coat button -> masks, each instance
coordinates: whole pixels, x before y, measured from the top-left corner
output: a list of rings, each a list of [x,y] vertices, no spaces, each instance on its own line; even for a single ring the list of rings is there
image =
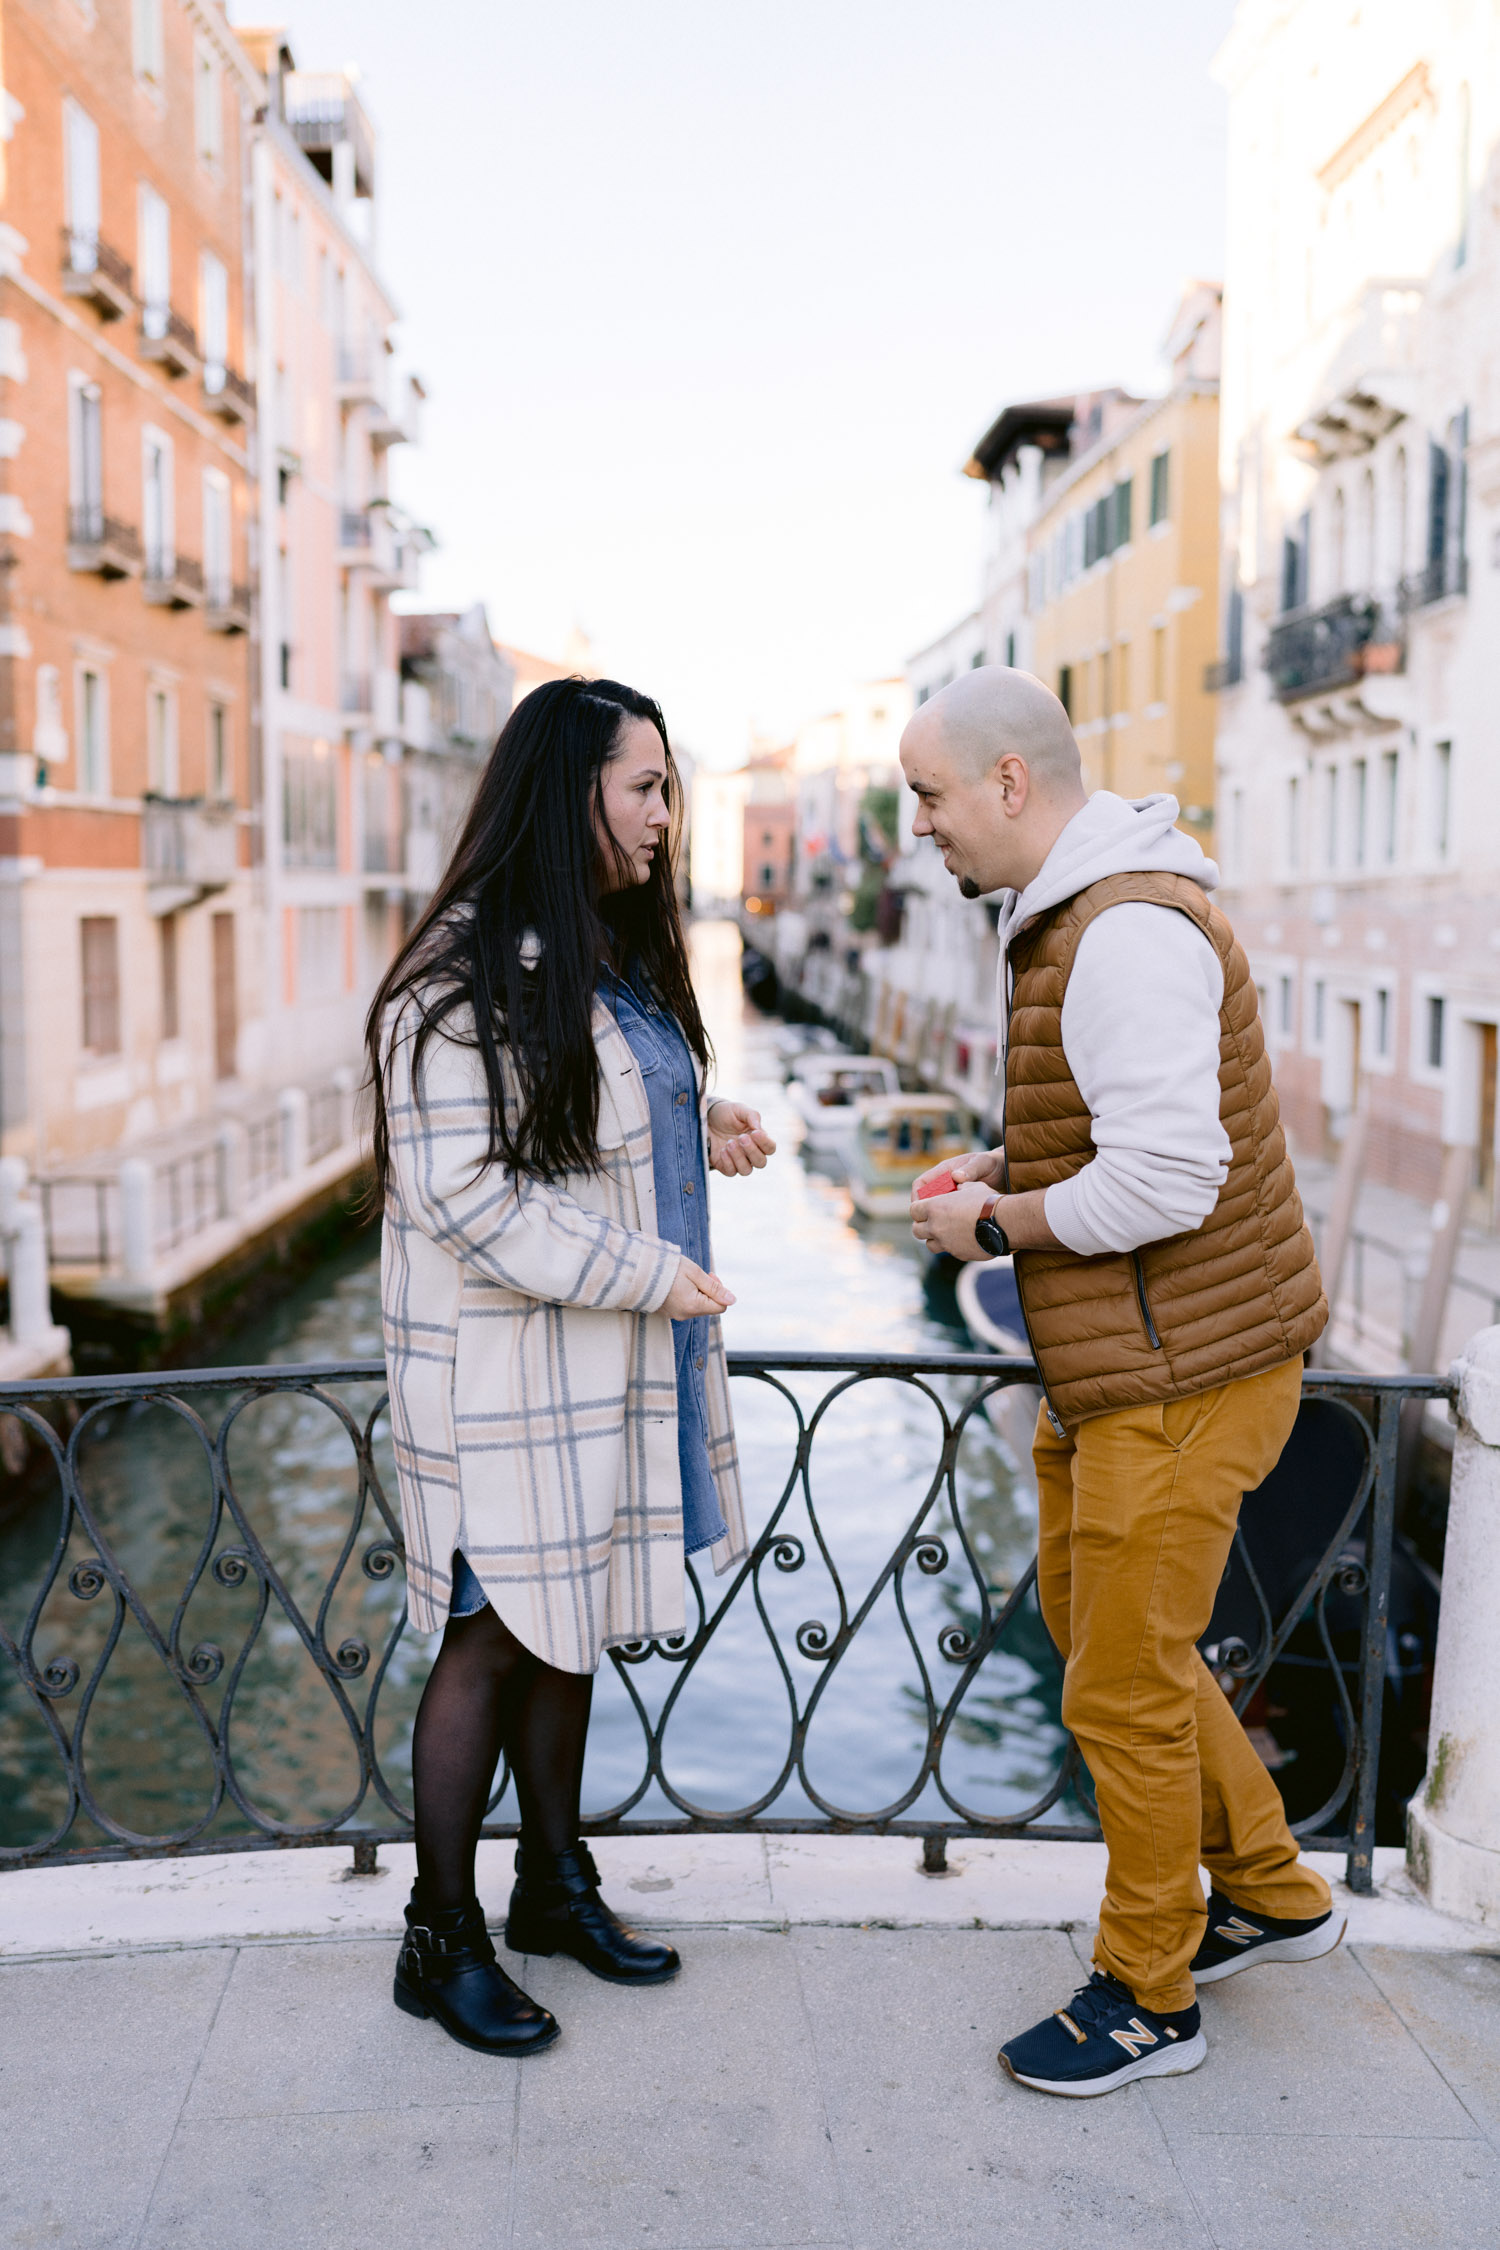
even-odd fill
[[[694,1183],[689,1182],[684,1185],[684,1193],[687,1195],[693,1195],[695,1191]]]
[[[705,1357],[701,1355],[696,1358],[695,1363],[697,1369],[702,1370],[705,1366]]]
[[[688,1098],[686,1092],[679,1092],[676,1096],[676,1102],[678,1106],[685,1104]]]

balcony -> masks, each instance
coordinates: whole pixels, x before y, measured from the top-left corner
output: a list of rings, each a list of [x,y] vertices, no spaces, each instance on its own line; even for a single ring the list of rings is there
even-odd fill
[[[1403,616],[1449,598],[1465,596],[1468,591],[1467,556],[1460,554],[1433,557],[1421,570],[1402,579],[1399,591],[1399,602]]]
[[[1373,596],[1344,594],[1316,609],[1302,609],[1280,619],[1269,632],[1264,662],[1277,700],[1285,703],[1354,686],[1368,674],[1402,670],[1404,659],[1400,636]]]
[[[158,915],[176,911],[228,886],[237,869],[236,815],[232,805],[210,805],[201,798],[146,797],[142,825],[142,860],[148,877],[148,906]]]
[[[368,561],[372,552],[374,535],[370,512],[366,509],[346,508],[340,510],[337,561],[343,567],[354,567]]]
[[[248,633],[251,622],[251,591],[248,585],[225,580],[209,581],[205,588],[205,625],[209,631],[226,635]]]
[[[144,601],[153,606],[162,606],[178,610],[202,606],[204,601],[204,583],[201,563],[180,554],[159,550],[147,555],[142,589]]]
[[[245,427],[254,413],[256,399],[255,386],[241,375],[224,365],[208,364],[203,368],[202,386],[204,407],[232,427]]]
[[[358,406],[370,407],[385,412],[381,381],[371,355],[342,344],[338,351],[336,394],[341,405],[347,409]]]
[[[141,541],[135,529],[105,514],[100,506],[88,504],[68,508],[66,565],[71,571],[95,574],[107,580],[140,574],[142,563]]]
[[[141,358],[159,365],[172,379],[190,376],[199,370],[201,362],[195,331],[189,322],[167,304],[147,305],[143,311],[139,347]]]
[[[62,230],[63,259],[62,282],[63,295],[88,302],[104,321],[111,322],[127,315],[134,305],[132,264],[96,234],[66,228]]]

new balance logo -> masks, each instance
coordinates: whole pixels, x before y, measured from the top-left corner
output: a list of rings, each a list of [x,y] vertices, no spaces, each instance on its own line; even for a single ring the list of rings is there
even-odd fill
[[[1138,2017],[1132,2019],[1126,2027],[1115,2029],[1108,2035],[1129,2054],[1132,2060],[1137,2059],[1141,2051],[1158,2043],[1157,2036],[1144,2026]]]
[[[1215,1934],[1234,1944],[1244,1945],[1264,1934],[1260,1927],[1237,1916],[1231,1916],[1229,1920],[1215,1926]]]

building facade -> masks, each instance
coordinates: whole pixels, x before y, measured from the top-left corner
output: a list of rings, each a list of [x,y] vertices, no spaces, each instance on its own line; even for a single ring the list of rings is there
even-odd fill
[[[1172,385],[1163,397],[1138,403],[1068,463],[1042,498],[1027,531],[1030,668],[1059,695],[1074,722],[1089,790],[1106,788],[1130,799],[1165,789],[1179,796],[1184,824],[1208,843],[1214,802],[1214,703],[1204,679],[1218,645],[1218,406],[1220,291],[1201,283],[1186,294],[1167,343]]]
[[[396,620],[400,662],[400,766],[382,756],[380,773],[370,766],[370,780],[404,788],[404,804],[382,799],[383,820],[366,816],[366,872],[395,874],[403,880],[391,901],[409,925],[434,890],[456,842],[482,770],[515,699],[516,676],[512,665],[494,644],[482,603],[463,613],[405,613]],[[375,839],[404,833],[404,858],[393,853],[388,870],[369,867]]]
[[[1413,1194],[1436,1194],[1447,1149],[1469,1149],[1476,1213],[1493,1216],[1500,1011],[1500,774],[1491,673],[1500,634],[1500,160],[1500,14],[1484,0],[1460,0],[1424,15],[1390,4],[1349,12],[1244,0],[1217,67],[1230,96],[1229,228],[1221,436],[1226,596],[1220,670],[1217,783],[1227,900],[1263,991],[1284,1111],[1301,1146],[1331,1151],[1358,1110],[1368,1174]]]
[[[251,134],[263,89],[216,6],[157,0],[82,7],[65,0],[4,0],[4,181],[0,279],[0,1151],[41,1167],[197,1115],[243,1070],[263,969],[253,924],[259,783],[253,618],[253,310],[246,298]]]

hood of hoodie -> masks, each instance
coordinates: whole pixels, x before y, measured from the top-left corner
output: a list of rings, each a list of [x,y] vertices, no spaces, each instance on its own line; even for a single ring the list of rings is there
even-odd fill
[[[1193,838],[1176,827],[1180,809],[1175,796],[1160,792],[1138,800],[1126,800],[1100,789],[1062,830],[1034,880],[1022,892],[1001,892],[998,924],[1000,1021],[1003,1027],[1006,965],[1010,938],[1029,920],[1105,877],[1126,873],[1165,872],[1188,877],[1208,893],[1219,885],[1219,869]]]

